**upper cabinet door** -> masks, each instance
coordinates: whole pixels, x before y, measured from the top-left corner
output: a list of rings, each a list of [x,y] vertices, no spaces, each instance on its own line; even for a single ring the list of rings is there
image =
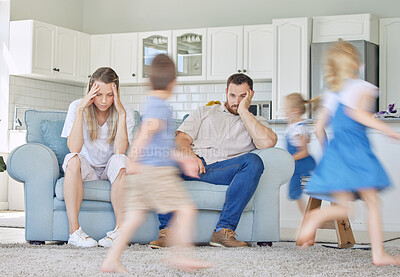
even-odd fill
[[[291,19],[281,19],[273,20],[274,48],[273,53],[274,65],[273,72],[272,111],[272,115],[274,119],[280,119],[285,118],[284,100],[287,95],[296,92],[301,93],[304,99],[309,99],[310,65],[311,18],[293,18]]]
[[[160,31],[158,32],[147,32],[139,33],[138,37],[139,43],[138,55],[139,59],[138,68],[138,82],[143,83],[148,82],[149,72],[150,66],[154,57],[160,54],[164,54],[170,56],[172,59],[172,42],[171,44],[172,36],[172,31]]]
[[[338,39],[349,40],[365,40],[379,45],[379,26],[378,17],[371,14],[351,14],[353,15],[323,16],[313,17],[313,28],[312,42],[326,42],[337,41]]]
[[[400,18],[386,18],[380,20],[380,45],[379,62],[380,60],[379,71],[379,110],[386,110],[388,104],[395,103],[398,105],[400,102],[400,85],[399,81],[400,71]]]
[[[137,65],[138,61],[137,56],[137,33],[129,33],[125,34],[112,34],[111,41],[112,39],[111,48],[111,66],[116,72],[120,78],[120,82],[126,84],[132,84],[137,83]]]
[[[254,79],[272,79],[273,65],[273,28],[271,23],[266,25],[262,25],[244,26],[244,60],[243,71],[247,74]]]
[[[91,49],[90,68],[91,74],[100,67],[110,67],[111,65],[111,60],[110,56],[111,50],[111,35],[107,34],[108,35],[92,35],[91,38]]]
[[[207,38],[206,33],[206,29],[189,29],[187,30],[174,30],[172,35],[173,39],[173,58],[176,65],[177,73],[177,81],[189,81],[206,80],[206,42]]]
[[[56,41],[55,70],[57,75],[62,78],[73,80],[77,80],[77,69],[78,37],[78,33],[79,32],[59,27],[57,27],[56,37]]]
[[[53,74],[53,70],[55,63],[54,59],[55,55],[55,41],[56,27],[52,25],[36,21],[33,22],[32,59],[32,72],[38,74],[43,74],[49,76]]]
[[[231,74],[243,71],[243,26],[235,26],[235,27],[207,28],[208,35],[207,48],[207,80],[226,80]]]
[[[90,39],[91,41],[90,35],[83,33],[79,32],[78,35],[78,54],[77,67],[78,81],[86,83],[88,82],[90,73]]]

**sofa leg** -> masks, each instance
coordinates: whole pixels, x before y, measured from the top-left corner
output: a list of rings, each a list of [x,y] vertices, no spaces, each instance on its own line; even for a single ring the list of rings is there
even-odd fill
[[[32,245],[44,245],[45,243],[45,241],[29,241],[29,244]]]
[[[260,246],[267,246],[272,247],[272,242],[257,242],[257,245]]]

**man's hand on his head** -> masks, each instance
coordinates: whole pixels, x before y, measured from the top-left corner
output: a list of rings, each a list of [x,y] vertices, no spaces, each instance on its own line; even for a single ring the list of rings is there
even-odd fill
[[[249,90],[246,93],[246,95],[239,104],[238,109],[238,113],[244,112],[248,111],[249,108],[251,103],[252,98],[254,94],[253,91]]]

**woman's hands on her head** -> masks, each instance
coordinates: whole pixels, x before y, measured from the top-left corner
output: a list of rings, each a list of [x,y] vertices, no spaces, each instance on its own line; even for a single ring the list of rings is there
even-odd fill
[[[113,96],[113,103],[119,115],[125,115],[126,113],[126,112],[121,102],[117,92],[117,88],[115,83],[112,84]]]
[[[99,92],[100,88],[99,84],[95,83],[94,83],[91,88],[90,90],[85,96],[77,108],[83,111],[91,105],[94,101],[94,96],[95,98],[98,92]]]

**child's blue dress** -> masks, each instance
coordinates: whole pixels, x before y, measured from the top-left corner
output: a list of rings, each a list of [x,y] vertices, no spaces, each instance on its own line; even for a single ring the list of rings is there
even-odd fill
[[[295,170],[289,184],[289,190],[288,195],[291,200],[296,200],[300,198],[302,194],[301,181],[301,176],[310,176],[312,172],[316,167],[316,163],[313,157],[310,155],[302,159],[295,161]],[[305,122],[300,122],[293,124],[289,125],[286,131],[287,148],[288,152],[292,155],[297,152],[297,148],[300,144],[296,135],[300,135],[304,137],[308,136],[307,125]]]
[[[357,122],[347,115],[346,112],[349,108],[355,108],[360,96],[365,93],[377,96],[377,88],[371,84],[361,80],[355,79],[348,79],[345,84],[343,89],[338,96],[336,106],[337,108],[332,121],[334,137],[327,145],[322,158],[309,182],[306,187],[306,193],[314,197],[322,199],[330,199],[331,194],[337,192],[354,192],[356,197],[360,197],[357,192],[363,189],[367,189],[374,188],[378,190],[382,190],[390,185],[389,178],[380,163],[372,152],[366,132],[366,126]]]

